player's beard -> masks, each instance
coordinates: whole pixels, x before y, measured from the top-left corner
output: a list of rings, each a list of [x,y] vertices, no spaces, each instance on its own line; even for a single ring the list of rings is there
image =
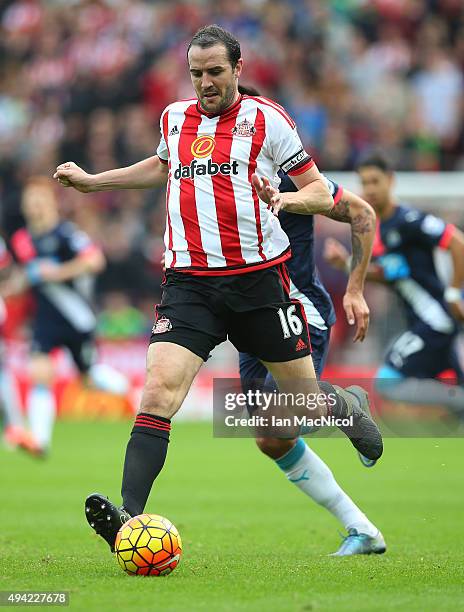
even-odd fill
[[[205,97],[202,97],[200,100],[201,105],[204,110],[209,113],[220,114],[225,110],[233,103],[236,93],[236,89],[234,84],[229,84],[226,88],[223,96],[220,101],[214,109],[205,105]]]

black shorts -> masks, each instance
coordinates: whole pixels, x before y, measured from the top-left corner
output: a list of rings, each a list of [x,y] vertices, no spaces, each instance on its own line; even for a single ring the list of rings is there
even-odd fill
[[[69,351],[76,366],[80,373],[85,374],[95,361],[96,351],[94,336],[94,332],[83,333],[76,330],[69,324],[51,325],[44,322],[36,321],[33,330],[31,352],[35,352],[48,354],[53,350],[57,348],[67,348]]]
[[[278,389],[277,385],[271,375],[262,363],[254,357],[246,353],[239,353],[239,369],[242,387],[245,391],[248,388],[247,381],[250,381],[253,385],[255,381],[261,380],[265,382],[267,388]],[[319,380],[322,376],[328,354],[331,327],[322,330],[309,324],[311,343],[311,351],[312,359],[317,379]]]
[[[228,338],[240,352],[246,352],[264,361],[273,362],[285,362],[311,354],[309,332],[303,308],[299,302],[289,298],[289,276],[283,264],[262,270],[227,276],[196,276],[168,270],[165,278],[161,303],[155,309],[155,319],[150,342],[171,342],[187,348],[205,361],[213,348]]]

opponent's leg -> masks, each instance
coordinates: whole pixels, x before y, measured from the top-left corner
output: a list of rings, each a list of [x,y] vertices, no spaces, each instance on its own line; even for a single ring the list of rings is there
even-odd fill
[[[95,341],[94,332],[88,333],[72,333],[67,340],[66,345],[72,356],[76,366],[79,371],[83,383],[86,387],[93,388],[109,393],[117,395],[126,395],[129,390],[129,381],[126,376],[109,365],[97,362],[98,353]]]
[[[464,418],[464,388],[460,386],[450,385],[441,382],[437,380],[407,377],[403,378],[402,376],[395,377],[391,376],[393,371],[390,367],[388,370],[390,377],[386,380],[385,375],[387,372],[386,368],[382,368],[379,372],[376,384],[376,389],[382,397],[391,401],[423,405],[436,405],[445,407],[453,414],[461,418]]]
[[[340,521],[347,531],[353,529],[370,536],[377,536],[378,530],[368,519],[338,484],[329,468],[316,453],[309,448],[302,438],[293,441],[262,438],[258,438],[256,442],[261,451],[274,459],[277,465],[284,473],[289,481],[320,505],[324,507]],[[292,447],[284,453],[281,452],[290,446]]]
[[[89,523],[109,544],[112,549],[116,534],[122,522],[132,516],[142,513],[154,481],[164,465],[169,440],[170,420],[180,407],[198,371],[204,360],[186,348],[169,342],[158,342],[150,345],[147,356],[147,373],[140,411],[137,416],[126,451],[122,487],[123,507],[122,511],[100,495],[94,494],[86,499],[86,515]]]
[[[27,411],[29,423],[32,435],[38,446],[37,452],[40,454],[46,453],[50,446],[56,414],[56,403],[52,388],[53,376],[54,374],[52,361],[50,355],[43,353],[35,353],[32,357],[30,363],[30,369],[31,387],[28,395],[27,404]]]
[[[347,531],[365,535],[363,546],[352,547],[350,554],[373,552],[371,547],[377,547],[379,535],[379,531],[368,519],[344,491],[340,488],[328,466],[306,444],[301,438],[295,439],[261,438],[256,438],[257,446],[262,452],[275,461],[276,466],[284,472],[288,480],[314,501],[328,510],[340,521]],[[277,389],[277,385],[260,361],[248,354],[240,353],[240,374],[243,390],[255,387],[257,382],[265,381],[266,389]],[[316,330],[311,334],[315,367],[319,376],[323,368],[328,342],[329,334]]]
[[[23,419],[20,408],[20,404],[17,389],[11,373],[3,366],[0,371],[0,397],[2,409],[4,413],[6,427],[10,426],[19,428],[23,428]]]
[[[12,373],[3,367],[0,372],[0,411],[2,411],[4,416],[4,423],[3,440],[6,446],[11,449],[22,448],[28,451],[35,452],[37,447],[30,434],[26,431],[20,406],[20,400],[18,390]]]
[[[274,460],[276,464],[284,473],[289,481],[317,503],[324,507],[340,521],[347,531],[349,535],[338,552],[342,555],[379,553],[386,550],[385,543],[381,534],[360,509],[341,488],[336,481],[330,469],[315,452],[310,449],[302,438],[290,440],[265,437],[256,439],[257,446],[265,454]]]
[[[402,334],[391,346],[385,357],[385,362],[378,371],[376,375],[376,388],[380,395],[389,400],[424,405],[441,405],[460,418],[464,418],[464,399],[463,374],[455,349],[455,335],[449,335],[413,327]],[[448,368],[453,369],[456,373],[459,385],[451,385],[445,384],[435,379],[441,372]]]

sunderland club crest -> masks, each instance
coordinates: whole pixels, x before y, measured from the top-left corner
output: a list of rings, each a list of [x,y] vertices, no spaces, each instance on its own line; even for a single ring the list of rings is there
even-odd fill
[[[160,317],[156,322],[152,329],[152,333],[154,334],[158,334],[167,332],[171,330],[172,328],[172,324],[171,322],[168,318],[164,317]]]
[[[243,136],[248,137],[252,136],[256,133],[256,129],[252,123],[245,119],[241,122],[236,124],[232,130],[232,134],[238,136]]]

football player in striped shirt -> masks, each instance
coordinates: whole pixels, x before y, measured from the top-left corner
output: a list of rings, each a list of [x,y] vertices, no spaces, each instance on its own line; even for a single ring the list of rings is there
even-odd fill
[[[195,98],[174,102],[163,111],[160,122],[161,138],[156,155],[129,167],[90,175],[71,162],[59,165],[54,176],[63,184],[84,191],[151,187],[167,181],[166,273],[161,304],[157,306],[147,363],[147,377],[140,410],[127,447],[122,484],[123,509],[96,493],[86,499],[86,516],[91,526],[113,547],[120,522],[143,511],[153,483],[165,462],[172,416],[178,411],[199,369],[216,345],[229,338],[238,350],[257,356],[267,367],[283,392],[297,392],[321,395],[312,362],[309,335],[302,304],[292,302],[287,291],[285,262],[290,256],[289,242],[274,214],[281,207],[308,215],[332,210],[334,201],[312,158],[303,147],[293,121],[279,104],[261,97],[240,95],[237,87],[243,64],[238,40],[219,26],[208,26],[196,32],[189,46],[187,57]],[[380,432],[355,395],[325,382],[324,393],[333,399],[316,405],[311,416],[353,417],[353,427],[342,428],[355,447],[371,459],[379,459],[383,449]],[[258,185],[269,176],[274,184],[279,168],[288,173],[299,189],[293,193],[269,195]]]

